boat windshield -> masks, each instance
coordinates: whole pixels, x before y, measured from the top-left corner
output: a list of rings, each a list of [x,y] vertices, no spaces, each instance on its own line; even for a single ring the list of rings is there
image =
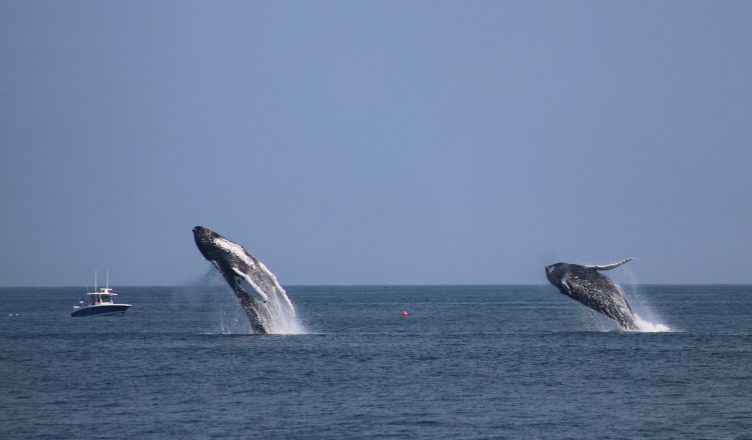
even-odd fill
[[[110,303],[112,302],[111,297],[111,295],[102,294],[104,295],[99,295],[100,301],[102,303]]]

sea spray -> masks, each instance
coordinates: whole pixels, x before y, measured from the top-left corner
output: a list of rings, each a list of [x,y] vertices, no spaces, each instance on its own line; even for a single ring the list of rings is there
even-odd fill
[[[619,286],[623,293],[626,292],[626,296],[630,302],[637,327],[639,332],[671,332],[671,327],[659,322],[660,320],[649,305],[645,301],[643,297],[639,292],[639,285],[635,284],[630,284],[628,289],[624,289]]]
[[[256,301],[256,311],[260,322],[268,334],[300,334],[306,332],[298,320],[296,311],[286,292],[279,283],[275,275],[260,261],[248,253],[243,247],[224,238],[215,238],[215,244],[233,254],[240,256],[247,268],[239,279],[241,286],[247,289],[252,289],[266,301]]]
[[[258,318],[270,334],[299,334],[306,333],[305,329],[298,319],[296,311],[286,292],[278,282],[276,276],[266,268],[264,264],[257,260],[257,264],[252,268],[262,275],[258,278],[265,280],[263,284],[255,283],[252,285],[257,291],[261,292],[267,297],[267,301],[258,307]]]
[[[650,322],[642,319],[639,315],[635,314],[635,321],[638,327],[640,332],[652,333],[653,332],[669,332],[672,330],[664,324]]]
[[[218,333],[225,335],[242,334],[252,334],[253,330],[247,319],[242,312],[237,306],[237,302],[233,300],[232,308],[228,309],[224,308],[218,311]]]
[[[616,285],[629,301],[635,318],[635,322],[638,327],[637,331],[649,333],[656,332],[668,332],[672,331],[670,327],[660,322],[661,320],[646,300],[636,276],[632,270],[626,267],[623,273],[628,279],[628,283],[621,283]]]

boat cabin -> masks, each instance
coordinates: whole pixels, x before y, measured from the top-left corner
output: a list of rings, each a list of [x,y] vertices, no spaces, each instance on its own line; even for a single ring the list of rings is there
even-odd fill
[[[113,304],[113,299],[112,297],[118,295],[112,292],[112,289],[108,288],[100,288],[100,292],[86,293],[90,296],[91,305],[104,304]]]

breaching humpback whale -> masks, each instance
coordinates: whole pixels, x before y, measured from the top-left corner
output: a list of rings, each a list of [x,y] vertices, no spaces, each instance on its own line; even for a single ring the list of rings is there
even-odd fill
[[[199,250],[206,259],[211,262],[228,284],[238,299],[247,316],[254,331],[261,334],[274,333],[300,333],[300,328],[296,318],[295,309],[274,275],[259,260],[249,253],[241,246],[202,226],[193,227],[194,239]]]
[[[628,258],[608,265],[581,265],[562,263],[553,264],[545,268],[548,281],[559,289],[561,293],[615,320],[621,328],[628,330],[638,330],[634,313],[618,287],[608,278],[599,272],[613,269],[632,260]]]

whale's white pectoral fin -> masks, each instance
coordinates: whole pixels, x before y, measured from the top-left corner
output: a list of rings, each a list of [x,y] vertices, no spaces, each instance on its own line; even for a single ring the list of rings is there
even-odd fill
[[[589,265],[584,267],[594,269],[600,271],[610,270],[620,266],[632,260],[632,258],[628,258],[611,264],[603,265]]]
[[[266,295],[256,289],[254,284],[247,275],[235,267],[231,267],[237,276],[236,280],[242,289],[247,293],[256,299],[265,303],[269,300]]]
[[[561,283],[564,288],[567,292],[567,293],[571,295],[571,289],[569,285],[566,281],[565,279],[562,279]]]

